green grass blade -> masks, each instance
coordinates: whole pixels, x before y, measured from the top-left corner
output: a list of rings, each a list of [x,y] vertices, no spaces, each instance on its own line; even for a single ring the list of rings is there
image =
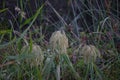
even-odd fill
[[[72,71],[73,73],[73,74],[77,80],[79,80],[77,79],[81,80],[79,75],[75,70],[67,54],[61,54],[61,58],[62,56],[64,60]]]
[[[6,9],[2,9],[1,8],[0,13],[4,12],[8,10],[8,8],[4,8]]]
[[[19,42],[21,40],[30,28],[33,24],[39,15],[42,9],[43,9],[44,3],[37,11],[32,21],[26,30],[23,32],[18,40]]]

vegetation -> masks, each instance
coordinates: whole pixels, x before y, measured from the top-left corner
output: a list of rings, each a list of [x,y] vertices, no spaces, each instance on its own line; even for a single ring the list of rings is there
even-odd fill
[[[0,80],[120,80],[120,35],[119,4],[119,0],[67,0],[60,5],[60,0],[51,1],[47,0],[46,1],[38,0],[33,1],[27,0],[17,0],[13,1],[7,0],[9,1],[4,1],[0,2]],[[62,5],[63,8],[58,7]],[[9,4],[14,4],[12,6]]]

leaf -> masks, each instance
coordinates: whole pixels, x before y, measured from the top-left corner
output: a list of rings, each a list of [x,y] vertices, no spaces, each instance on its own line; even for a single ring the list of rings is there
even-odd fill
[[[79,75],[75,70],[67,54],[61,54],[61,58],[62,56],[64,60],[68,65],[71,70],[72,70],[73,74],[77,80],[81,80],[80,76]]]
[[[35,14],[35,15],[32,21],[29,25],[27,29],[21,34],[19,39],[17,40],[20,41],[21,40],[30,28],[33,24],[39,15],[44,5],[44,3],[37,11]]]
[[[51,71],[54,66],[53,56],[51,57],[47,57],[46,62],[45,60],[45,64],[43,70],[43,76],[45,80],[48,79],[49,79],[49,77],[51,73]]]
[[[25,20],[23,24],[20,25],[20,29],[21,28],[27,24],[29,24],[32,20],[33,18],[34,20],[35,15]]]
[[[11,33],[13,31],[11,30],[7,29],[9,30],[0,30],[0,34],[2,34]]]
[[[30,53],[32,51],[33,43],[32,44],[33,40],[32,42],[32,37],[30,33]]]
[[[4,12],[9,9],[7,8],[0,10],[0,13]]]

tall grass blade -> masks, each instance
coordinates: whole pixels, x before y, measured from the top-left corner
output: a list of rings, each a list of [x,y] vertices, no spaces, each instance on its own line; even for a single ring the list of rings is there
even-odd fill
[[[23,32],[18,40],[19,42],[21,40],[30,28],[33,24],[39,15],[44,6],[44,3],[37,11],[35,15],[34,16],[33,20],[32,21],[26,30]]]
[[[73,74],[77,80],[81,80],[80,76],[79,75],[75,70],[67,54],[61,54],[61,56],[67,64],[73,73]]]

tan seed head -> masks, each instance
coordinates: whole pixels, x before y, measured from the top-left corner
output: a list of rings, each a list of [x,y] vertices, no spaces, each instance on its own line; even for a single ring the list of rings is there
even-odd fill
[[[68,43],[68,39],[64,31],[55,31],[52,35],[50,39],[50,46],[53,51],[56,51],[57,49],[58,53],[67,53]]]
[[[96,58],[99,57],[100,57],[100,52],[95,46],[91,45],[83,45],[85,46],[81,47],[81,53],[83,56],[85,63],[95,62]]]
[[[42,64],[44,59],[44,55],[39,45],[33,44],[32,47],[32,51],[30,53],[30,46],[24,46],[21,51],[23,52],[21,53],[23,53],[27,52],[28,56],[29,54],[33,55],[33,57],[29,59],[26,59],[26,61],[28,64],[29,62],[31,66],[37,66]],[[27,51],[26,52],[26,50],[27,50]]]

